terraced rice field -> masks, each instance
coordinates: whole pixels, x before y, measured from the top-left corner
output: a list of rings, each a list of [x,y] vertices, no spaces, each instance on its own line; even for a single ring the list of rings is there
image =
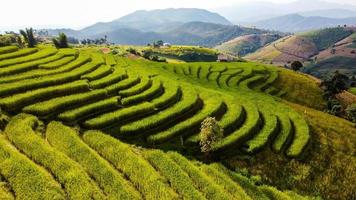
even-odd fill
[[[1,184],[0,195],[1,199],[73,199],[77,200],[98,199],[192,199],[224,199],[228,200],[235,199],[293,199],[296,195],[300,200],[305,198],[289,191],[283,192],[273,187],[262,185],[256,185],[254,181],[240,174],[229,170],[217,163],[207,165],[196,161],[192,161],[175,152],[164,152],[160,150],[147,150],[130,145],[99,131],[92,130],[81,132],[57,121],[52,121],[46,125],[36,117],[28,114],[20,114],[13,117],[0,136],[0,162]]]
[[[87,50],[59,49],[47,48],[19,50],[15,49],[7,50],[0,48],[0,108],[10,114],[27,113],[35,116],[47,123],[55,119],[69,125],[78,125],[83,130],[99,130],[128,142],[138,143],[146,147],[177,146],[181,148],[198,148],[200,123],[208,116],[216,117],[224,130],[224,138],[213,146],[213,151],[217,153],[228,151],[251,154],[270,147],[277,153],[282,153],[289,157],[300,157],[310,142],[309,128],[304,118],[287,106],[279,102],[278,97],[285,93],[270,86],[278,76],[278,72],[268,66],[252,63],[200,63],[178,64],[157,63],[140,60],[132,60]],[[199,193],[192,191],[192,195],[200,198]]]

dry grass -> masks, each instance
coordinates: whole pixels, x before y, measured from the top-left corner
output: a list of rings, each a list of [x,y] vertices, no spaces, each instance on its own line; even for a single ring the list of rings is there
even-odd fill
[[[289,101],[303,105],[320,110],[322,110],[325,108],[326,104],[322,97],[322,91],[319,86],[319,82],[317,80],[313,79],[308,75],[300,73],[296,73],[292,71],[287,69],[279,68],[279,75],[277,80],[273,84],[274,87],[281,89],[287,92],[283,98]]]

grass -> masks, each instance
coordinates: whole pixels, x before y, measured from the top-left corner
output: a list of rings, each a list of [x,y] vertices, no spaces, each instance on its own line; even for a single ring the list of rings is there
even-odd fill
[[[160,174],[145,160],[143,156],[128,145],[117,140],[100,132],[96,131],[89,131],[84,133],[83,139],[87,144],[98,152],[101,156],[105,158],[117,169],[127,175],[129,179],[135,186],[144,196],[147,199],[170,199],[177,199],[178,195],[170,188],[166,181],[164,177]]]
[[[329,47],[338,41],[351,35],[352,33],[353,32],[342,27],[337,27],[335,28],[327,28],[319,30],[309,32],[301,34],[303,36],[312,40],[318,49],[319,50],[323,50]]]
[[[320,110],[322,110],[325,108],[326,104],[325,100],[322,97],[322,91],[319,87],[318,81],[314,80],[307,75],[299,73],[296,73],[290,70],[279,68],[278,71],[279,75],[276,81],[271,85],[279,89],[283,89],[286,93],[283,98],[289,101],[303,105]]]
[[[58,58],[47,62],[54,68],[43,69],[37,66],[14,72],[0,81],[0,107],[12,115],[18,114],[21,107],[23,112],[31,113],[49,122],[53,119],[60,120],[77,128],[76,132],[60,124],[48,126],[46,136],[43,130],[32,130],[31,134],[22,134],[38,143],[43,151],[30,157],[38,165],[48,170],[53,176],[54,182],[64,183],[56,179],[60,173],[44,157],[46,152],[51,160],[56,155],[61,159],[68,159],[90,177],[92,186],[98,189],[98,194],[113,195],[127,190],[135,198],[158,199],[173,199],[185,197],[204,198],[248,198],[249,193],[242,190],[230,175],[203,164],[192,165],[190,161],[173,153],[165,153],[159,150],[149,151],[144,147],[169,149],[199,157],[203,154],[196,154],[200,123],[208,116],[215,116],[224,129],[225,135],[221,141],[213,145],[213,155],[222,159],[227,159],[233,156],[246,159],[258,158],[263,154],[266,158],[265,162],[273,166],[268,160],[287,159],[296,162],[293,158],[308,158],[317,148],[313,145],[315,129],[303,113],[292,109],[292,105],[277,96],[287,92],[282,98],[317,108],[322,109],[321,93],[317,83],[308,76],[272,66],[249,62],[215,63],[156,63],[141,59],[131,59],[98,53],[93,46],[78,51],[60,50],[54,55],[28,62],[39,62],[54,56]],[[125,144],[101,133],[90,141],[86,139],[85,129],[100,129],[128,143],[140,145],[140,148]],[[161,182],[151,188],[148,176],[152,176]],[[77,58],[65,64],[57,62],[71,55]],[[135,172],[142,168],[149,171],[147,176],[143,176],[144,172]],[[12,144],[16,146],[25,145],[17,142],[11,137]],[[26,155],[32,155],[30,151],[19,150]],[[347,143],[344,147],[351,149],[353,144]],[[46,51],[46,46],[37,52]],[[124,181],[117,177],[124,176]],[[108,144],[116,146],[108,148]],[[350,197],[349,193],[342,197]],[[63,184],[63,191],[67,192]],[[210,191],[224,191],[219,193]],[[43,125],[38,122],[39,128]],[[20,109],[10,110],[14,107]]]
[[[153,151],[145,153],[145,156],[154,167],[162,174],[166,177],[167,177],[172,187],[185,199],[205,199],[202,193],[197,190],[194,186],[193,182],[190,178],[180,167],[180,166],[163,153],[159,151]]]
[[[253,181],[246,177],[215,164],[207,165],[187,158],[176,152],[164,152],[160,150],[152,150],[127,144],[102,132],[93,130],[82,132],[56,121],[49,122],[47,126],[35,117],[27,114],[19,114],[11,119],[5,130],[5,134],[0,136],[0,172],[12,189],[6,194],[15,194],[18,199],[144,199],[261,199],[263,188],[268,186],[256,186]],[[294,192],[283,192],[271,187],[274,193],[287,196],[304,198]]]
[[[105,98],[107,95],[107,91],[103,89],[99,90],[95,90],[88,92],[87,92],[71,95],[55,98],[42,102],[41,102],[27,106],[23,108],[23,112],[34,114],[38,116],[46,116],[53,113],[62,111],[67,109],[72,106],[83,104],[83,101],[88,102],[97,100]]]
[[[52,146],[72,159],[77,162],[83,167],[90,177],[94,178],[94,179],[106,194],[110,194],[107,197],[111,199],[117,199],[115,198],[126,199],[140,199],[140,195],[138,191],[126,180],[125,180],[124,176],[114,169],[109,162],[99,156],[101,155],[94,151],[82,141],[74,130],[68,127],[64,126],[58,122],[51,122],[47,128],[46,137],[48,141]],[[84,193],[88,191],[83,190]],[[85,196],[79,196],[81,198]]]
[[[5,132],[11,142],[25,154],[34,161],[41,164],[49,170],[65,188],[70,198],[75,199],[89,199],[100,193],[82,167],[68,158],[68,157],[54,149],[39,136],[35,132],[33,129],[37,122],[35,117],[28,115],[20,114],[13,119],[6,128]]]
[[[353,87],[348,90],[348,91],[355,95],[356,95],[356,87]]]
[[[7,141],[5,136],[1,134],[0,145],[0,155],[1,159],[0,163],[0,168],[2,176],[8,181],[12,189],[16,194],[16,198],[25,200],[26,199],[66,199],[65,194],[61,187],[45,169],[37,165],[27,157],[14,148],[9,141]]]
[[[3,109],[8,110],[14,110],[19,109],[33,103],[55,97],[56,96],[66,95],[80,92],[84,92],[89,90],[89,85],[87,81],[77,81],[73,82],[57,86],[53,86],[30,91],[23,93],[21,93],[0,99],[0,105]]]
[[[83,119],[102,112],[107,110],[116,109],[120,107],[119,98],[117,97],[114,97],[107,99],[90,104],[88,104],[78,108],[69,110],[62,113],[58,115],[58,118],[66,122],[76,122]]]

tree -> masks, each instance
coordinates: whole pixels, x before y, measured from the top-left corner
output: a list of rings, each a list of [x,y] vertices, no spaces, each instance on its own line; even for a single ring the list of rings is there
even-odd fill
[[[355,123],[356,123],[356,103],[354,104],[349,105],[345,111],[346,111],[347,116],[349,120]]]
[[[64,33],[60,33],[58,37],[59,38],[53,38],[52,40],[53,42],[57,49],[58,48],[67,48],[69,47],[67,37]]]
[[[293,62],[292,62],[291,66],[292,70],[296,71],[300,70],[303,66],[303,64],[299,61],[295,61]]]
[[[25,41],[25,42],[29,45],[27,46],[31,48],[36,46],[37,42],[35,37],[34,36],[33,29],[31,28],[27,29],[27,28],[24,30],[20,30],[20,34],[21,34]]]
[[[201,123],[200,136],[200,142],[201,152],[209,154],[207,153],[211,152],[213,144],[217,142],[223,138],[223,130],[219,125],[216,119],[212,117],[208,117]]]

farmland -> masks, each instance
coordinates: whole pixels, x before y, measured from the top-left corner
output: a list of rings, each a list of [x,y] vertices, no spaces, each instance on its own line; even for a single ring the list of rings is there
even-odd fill
[[[212,154],[223,159],[234,159],[240,156],[254,157],[270,152],[269,157],[276,157],[286,160],[304,160],[309,157],[316,142],[314,128],[297,107],[283,99],[318,109],[323,107],[318,88],[306,76],[301,79],[315,96],[301,96],[293,86],[294,82],[286,79],[290,71],[259,63],[247,62],[218,63],[214,62],[170,63],[158,63],[139,58],[135,59],[100,52],[97,48],[57,49],[47,46],[33,48],[0,47],[0,107],[3,115],[11,118],[4,126],[0,141],[0,175],[5,186],[0,192],[9,199],[65,199],[129,199],[305,199],[294,192],[282,190],[254,181],[253,176],[247,176],[229,169],[220,163],[205,164],[197,160],[205,158],[199,148],[201,122],[208,117],[215,117],[224,131],[224,137],[212,146]],[[295,82],[299,81],[301,75],[294,74]],[[320,193],[306,192],[314,196]]]

